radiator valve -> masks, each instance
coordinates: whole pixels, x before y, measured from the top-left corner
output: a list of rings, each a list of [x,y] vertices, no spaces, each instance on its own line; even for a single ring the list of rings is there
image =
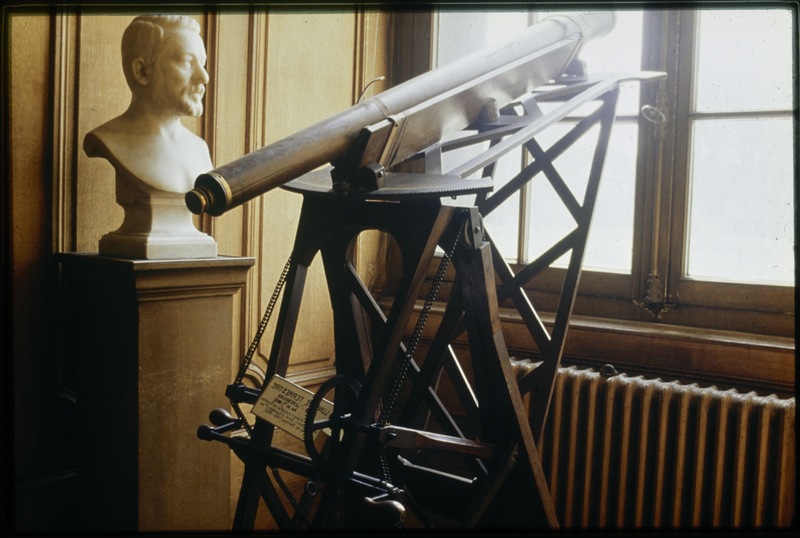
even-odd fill
[[[610,364],[606,364],[601,367],[599,371],[600,375],[606,378],[609,378],[617,375],[618,373],[614,366]]]

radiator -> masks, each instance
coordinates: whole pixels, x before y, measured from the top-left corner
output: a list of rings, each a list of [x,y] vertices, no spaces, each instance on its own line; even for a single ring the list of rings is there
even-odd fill
[[[606,377],[593,370],[570,367],[559,370],[540,452],[562,529],[597,528],[783,528],[792,525],[795,514],[795,398],[782,399],[721,390],[620,374]]]

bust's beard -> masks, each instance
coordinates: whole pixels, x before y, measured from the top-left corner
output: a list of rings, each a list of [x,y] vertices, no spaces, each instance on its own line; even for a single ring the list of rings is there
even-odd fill
[[[202,98],[204,94],[204,86],[200,85],[188,87],[182,92],[180,102],[182,112],[187,115],[195,117],[200,116],[203,112]]]

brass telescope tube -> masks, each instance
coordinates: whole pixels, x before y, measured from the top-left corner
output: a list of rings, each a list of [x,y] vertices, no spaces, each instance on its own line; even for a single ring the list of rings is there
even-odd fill
[[[560,75],[577,53],[581,44],[590,38],[605,35],[614,26],[614,15],[609,12],[598,12],[572,17],[556,15],[532,26],[515,39],[503,45],[484,49],[466,57],[418,76],[357,104],[350,108],[278,141],[198,176],[193,189],[184,198],[191,213],[218,216],[235,207],[324,165],[346,156],[362,129],[466,85],[496,71],[497,79],[484,84],[483,88],[468,91],[470,98],[482,100],[494,99],[500,108],[512,100]],[[449,132],[436,131],[430,140],[420,137],[417,152],[443,137],[464,128],[476,120],[481,106],[471,106],[469,114],[462,110],[462,122],[448,122]],[[491,93],[482,96],[481,91]]]

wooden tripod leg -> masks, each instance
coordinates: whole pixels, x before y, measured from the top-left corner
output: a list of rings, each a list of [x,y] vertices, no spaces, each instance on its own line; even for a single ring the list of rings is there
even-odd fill
[[[236,531],[252,531],[254,527],[260,499],[263,497],[273,517],[279,528],[285,528],[289,525],[290,519],[283,506],[266,472],[267,465],[266,460],[252,452],[246,459],[245,468],[232,529]],[[259,437],[261,432],[255,430],[251,442],[257,441],[260,445],[265,443]]]
[[[489,505],[481,526],[498,526],[524,528],[539,527],[557,528],[558,524],[554,508],[522,398],[512,371],[508,353],[501,329],[494,279],[490,244],[485,242],[473,248],[460,248],[453,260],[461,280],[461,290],[468,331],[483,440],[497,444],[518,443],[519,454],[516,466],[500,487],[494,499]]]
[[[271,446],[275,427],[257,418],[249,444],[253,449],[244,454],[245,468],[233,524],[233,531],[248,531],[253,529],[260,500],[263,497],[279,527],[283,528],[288,524],[289,519],[267,475],[267,466],[263,457],[259,456],[258,449]],[[286,376],[292,342],[294,335],[308,267],[295,262],[291,267],[286,280],[287,289],[282,301],[277,324],[276,335],[267,372],[267,380],[274,375]]]

